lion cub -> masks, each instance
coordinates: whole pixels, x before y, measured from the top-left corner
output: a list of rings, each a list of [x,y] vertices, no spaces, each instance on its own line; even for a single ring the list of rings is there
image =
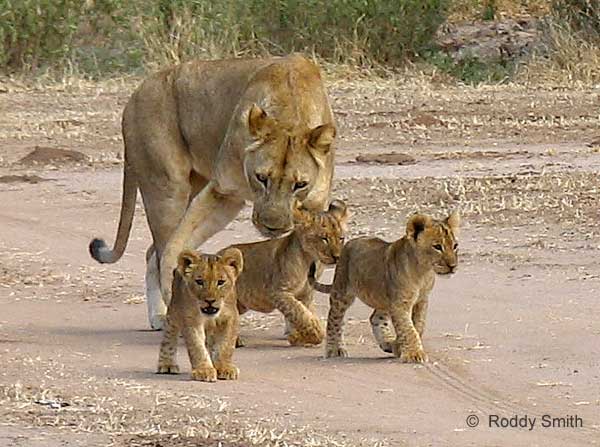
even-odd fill
[[[325,212],[313,212],[298,210],[295,214],[295,230],[286,237],[252,243],[232,245],[243,253],[245,267],[236,284],[238,304],[238,309],[241,315],[248,310],[269,313],[276,309],[282,313],[290,327],[287,338],[290,345],[316,345],[321,343],[324,337],[324,331],[313,306],[312,297],[312,288],[308,282],[308,272],[311,265],[318,261],[324,264],[334,264],[338,261],[344,242],[344,236],[348,213],[346,205],[341,200],[334,200]]]
[[[331,286],[317,283],[311,274],[311,282],[317,290],[330,294],[330,307],[327,326],[326,357],[347,357],[347,352],[344,346],[342,330],[344,315],[357,296],[366,304],[374,309],[370,319],[374,334],[381,348],[395,355],[405,362],[423,362],[427,360],[421,340],[424,331],[429,294],[434,285],[436,274],[451,274],[456,270],[458,261],[458,247],[457,238],[460,221],[459,214],[454,212],[444,220],[436,220],[426,215],[416,214],[410,217],[407,223],[406,235],[392,244],[377,238],[358,238],[347,243],[343,250]],[[390,318],[394,331],[389,325]]]
[[[191,250],[185,250],[179,255],[177,267],[174,271],[173,288],[173,295],[168,309],[165,327],[159,355],[158,374],[175,374],[179,372],[176,360],[178,335],[182,330],[192,367],[192,379],[202,381],[213,382],[218,379],[233,380],[238,379],[239,369],[231,362],[239,329],[239,314],[236,306],[235,283],[243,268],[243,257],[239,250],[231,248],[223,251],[218,255],[200,254]]]

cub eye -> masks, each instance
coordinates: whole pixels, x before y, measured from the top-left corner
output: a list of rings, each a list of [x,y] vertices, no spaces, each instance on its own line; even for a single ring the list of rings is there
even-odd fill
[[[296,182],[293,187],[293,190],[296,191],[306,188],[308,186],[308,182],[304,181],[298,181],[300,182]]]
[[[345,242],[345,237],[343,236],[341,237],[340,238],[340,242],[343,243]]]
[[[321,240],[326,243],[330,242],[329,241],[327,237],[321,237]]]
[[[443,252],[443,248],[442,245],[438,244],[434,245],[433,244],[433,248],[438,251],[441,252]]]
[[[221,279],[220,278],[217,282],[217,286],[220,287],[221,287],[225,284],[225,280]]]
[[[196,284],[202,287],[203,285],[204,287],[204,282],[202,278],[196,278],[195,280]]]
[[[458,243],[455,243],[453,249],[456,251],[458,248]]]
[[[256,173],[256,179],[262,184],[266,187],[268,184],[268,176],[264,174],[260,173]]]

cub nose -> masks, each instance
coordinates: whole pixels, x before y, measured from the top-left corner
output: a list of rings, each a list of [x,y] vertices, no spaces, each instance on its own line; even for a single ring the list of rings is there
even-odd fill
[[[208,305],[208,306],[212,306],[213,304],[213,302],[214,304],[216,300],[214,299],[205,299],[205,300]]]
[[[456,271],[457,265],[455,264],[450,264],[452,265],[448,265],[450,272],[450,273],[454,273]]]

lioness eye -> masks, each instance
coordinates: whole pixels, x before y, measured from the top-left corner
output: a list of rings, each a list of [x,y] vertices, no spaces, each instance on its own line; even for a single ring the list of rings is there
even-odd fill
[[[340,242],[343,243],[345,242],[345,237],[343,236],[341,237],[340,238]]]
[[[321,240],[326,243],[328,243],[328,238],[326,237],[322,237]]]
[[[202,278],[196,278],[195,282],[197,282],[195,283],[202,287],[204,284],[204,282]]]
[[[264,174],[260,173],[257,173],[256,175],[256,179],[262,184],[266,187],[268,182],[268,176]]]
[[[304,181],[300,181],[295,183],[293,188],[295,192],[296,191],[303,189],[308,186],[308,182]]]
[[[217,286],[220,287],[224,285],[225,284],[225,280],[221,279],[217,281]]]
[[[453,249],[456,251],[458,248],[458,243],[455,243]]]
[[[434,245],[433,244],[433,248],[438,251],[441,252],[443,252],[443,248],[442,245],[438,244]]]

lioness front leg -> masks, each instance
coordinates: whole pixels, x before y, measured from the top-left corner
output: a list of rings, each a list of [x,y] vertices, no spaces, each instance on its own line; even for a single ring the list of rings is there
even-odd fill
[[[355,297],[347,293],[343,294],[333,289],[330,296],[330,307],[328,315],[327,326],[326,352],[325,358],[336,357],[347,357],[348,355],[344,345],[343,329],[344,317],[346,312],[353,302]]]
[[[217,372],[217,378],[223,380],[236,380],[239,375],[239,370],[232,361],[232,357],[235,349],[239,333],[239,323],[236,319],[232,319],[224,323],[225,327],[222,332],[214,335],[214,345],[211,350],[213,354],[212,360]]]
[[[412,321],[412,307],[408,302],[403,302],[395,305],[391,308],[390,313],[396,334],[397,338],[393,346],[394,355],[404,362],[409,363],[421,363],[427,361],[427,357],[423,349],[421,339]]]
[[[178,337],[180,330],[180,328],[173,319],[167,317],[162,341],[160,347],[157,374],[179,374],[179,368],[176,361]]]
[[[214,382],[217,380],[217,372],[212,363],[210,355],[206,347],[206,338],[204,328],[188,327],[184,327],[183,333],[192,369],[192,379],[201,381]]]
[[[324,331],[318,318],[314,315],[299,301],[295,297],[291,292],[276,292],[272,299],[275,306],[293,326],[292,332],[288,336],[288,340],[291,345],[318,345],[323,341],[324,335]]]
[[[180,252],[185,248],[195,249],[216,233],[225,227],[229,222],[235,218],[244,205],[244,200],[237,197],[220,194],[217,190],[214,182],[210,181],[190,203],[184,215],[176,229],[171,236],[160,259],[160,282],[162,295],[165,303],[169,303],[171,298],[171,287],[173,271],[177,263],[177,258]]]

